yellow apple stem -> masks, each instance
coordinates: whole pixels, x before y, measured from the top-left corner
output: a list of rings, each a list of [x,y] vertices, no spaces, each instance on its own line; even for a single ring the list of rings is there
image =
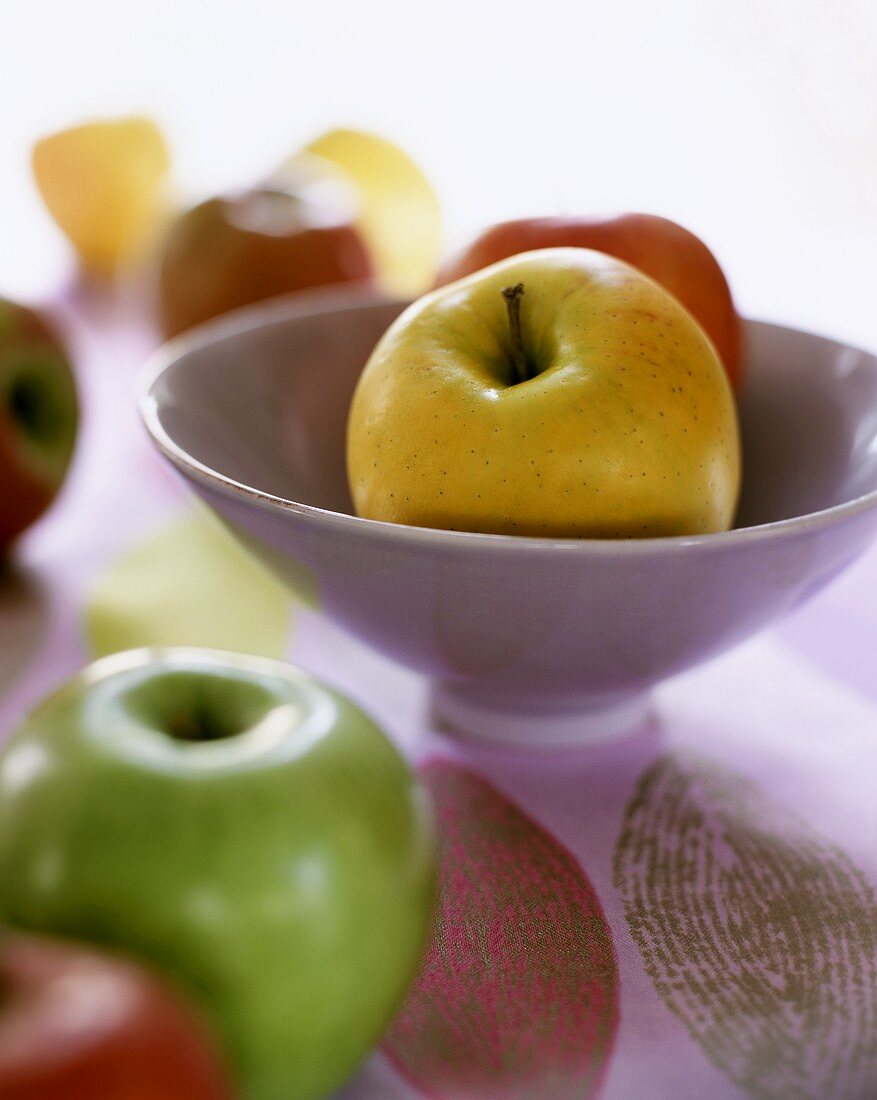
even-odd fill
[[[501,292],[506,304],[512,341],[512,358],[518,383],[527,381],[531,376],[528,365],[521,332],[520,309],[520,300],[524,293],[524,283],[519,283],[514,286],[506,287]]]

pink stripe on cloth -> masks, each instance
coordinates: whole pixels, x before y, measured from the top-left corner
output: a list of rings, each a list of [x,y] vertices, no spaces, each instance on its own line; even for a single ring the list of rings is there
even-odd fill
[[[383,1047],[398,1069],[426,1094],[433,1097],[520,1100],[589,1098],[597,1094],[611,1050],[618,1021],[618,979],[611,935],[595,891],[572,856],[523,811],[475,772],[447,760],[434,760],[421,773],[435,803],[440,833],[440,894],[436,926],[421,973]]]

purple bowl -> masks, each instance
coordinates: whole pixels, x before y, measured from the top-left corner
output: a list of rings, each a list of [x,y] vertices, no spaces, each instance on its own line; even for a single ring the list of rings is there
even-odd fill
[[[610,736],[644,718],[652,686],[733,646],[802,603],[860,555],[877,532],[877,358],[821,336],[760,322],[747,322],[748,372],[741,408],[745,478],[737,528],[723,534],[633,540],[565,540],[455,532],[370,521],[353,515],[345,476],[345,422],[354,384],[374,344],[406,304],[347,290],[298,295],[253,307],[202,327],[161,349],[146,370],[140,410],[156,446],[251,551],[294,588],[308,587],[327,616],[380,651],[431,678],[435,711],[453,730],[532,746]]]

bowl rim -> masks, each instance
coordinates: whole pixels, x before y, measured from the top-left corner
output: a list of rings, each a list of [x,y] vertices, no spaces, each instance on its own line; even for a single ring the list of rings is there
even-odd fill
[[[241,308],[203,323],[164,343],[149,356],[137,377],[137,407],[146,431],[161,454],[184,476],[221,495],[327,527],[396,543],[449,548],[463,547],[512,553],[541,550],[590,555],[643,555],[685,549],[703,551],[780,538],[824,528],[877,508],[877,489],[837,505],[785,519],[712,533],[641,538],[565,538],[462,531],[407,525],[371,519],[295,501],[259,489],[229,477],[192,456],[163,429],[156,392],[159,381],[186,356],[226,340],[290,321],[350,308],[409,305],[411,300],[383,294],[371,287],[354,284],[295,292]],[[758,319],[742,318],[744,329],[777,331],[825,342],[875,359],[874,353],[817,332]]]

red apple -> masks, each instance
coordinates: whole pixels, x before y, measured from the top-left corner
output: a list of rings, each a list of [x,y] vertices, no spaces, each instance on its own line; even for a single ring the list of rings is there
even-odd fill
[[[60,337],[39,313],[0,297],[0,552],[46,510],[59,492],[74,450],[78,419],[78,404],[70,362]]]
[[[161,322],[165,335],[170,337],[208,319],[238,307],[296,290],[370,278],[373,274],[372,261],[354,220],[357,208],[335,184],[309,175],[289,176],[238,193],[211,198],[182,214],[169,230],[159,275]]]
[[[628,213],[612,217],[575,218],[557,217],[522,219],[498,224],[486,230],[443,270],[438,285],[453,281],[515,254],[552,247],[578,247],[595,249],[627,262],[652,278],[675,296],[696,319],[712,341],[736,390],[740,389],[742,364],[741,325],[725,275],[713,254],[697,236],[673,221],[649,214]]]
[[[4,1100],[230,1100],[231,1094],[215,1050],[202,1025],[177,994],[136,964],[70,942],[10,933],[0,943],[0,1097]]]

